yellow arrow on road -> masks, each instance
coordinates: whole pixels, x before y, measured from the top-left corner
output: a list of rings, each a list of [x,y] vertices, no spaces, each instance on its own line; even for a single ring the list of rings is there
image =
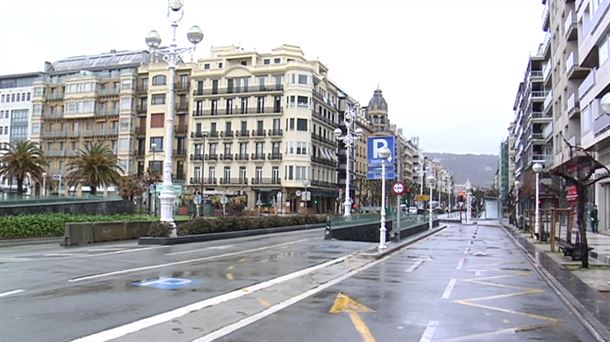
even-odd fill
[[[359,313],[375,312],[373,310],[355,300],[340,292],[339,292],[333,305],[329,311],[331,313],[348,313],[350,318],[356,329],[360,334],[364,342],[376,342],[376,340]]]

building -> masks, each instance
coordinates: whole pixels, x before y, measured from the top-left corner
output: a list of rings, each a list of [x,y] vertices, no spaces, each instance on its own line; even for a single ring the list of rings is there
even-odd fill
[[[32,96],[33,90],[32,86],[33,82],[41,78],[43,73],[36,72],[30,73],[0,76],[0,147],[8,148],[9,143],[14,143],[22,141],[30,140],[31,134]],[[2,176],[0,180],[0,185],[8,185],[8,181]],[[4,154],[4,150],[0,150],[0,154]]]
[[[73,57],[46,64],[44,77],[33,82],[32,109],[32,141],[39,142],[49,161],[48,173],[59,178],[65,177],[67,162],[72,158],[89,142],[103,141],[117,154],[119,163],[126,175],[135,173],[135,160],[134,156],[135,130],[134,124],[136,117],[134,106],[139,67],[148,62],[148,51],[117,51],[113,50],[103,54]]]
[[[508,141],[503,141],[500,146],[499,163],[497,173],[497,186],[499,193],[501,199],[505,199],[511,187],[509,181],[509,160],[508,162],[509,154]]]
[[[245,196],[248,208],[254,208],[256,203],[277,204],[281,212],[332,212],[337,210],[337,142],[333,135],[333,130],[339,127],[339,103],[338,90],[328,79],[326,66],[317,60],[307,60],[298,46],[283,45],[267,53],[250,52],[234,46],[213,48],[210,58],[200,60],[192,74],[192,114],[189,119],[190,138],[188,144],[190,162],[187,168],[187,178],[191,188],[203,185],[205,191],[222,193],[231,196],[240,195]],[[311,201],[305,201],[299,194],[305,190],[311,191]]]

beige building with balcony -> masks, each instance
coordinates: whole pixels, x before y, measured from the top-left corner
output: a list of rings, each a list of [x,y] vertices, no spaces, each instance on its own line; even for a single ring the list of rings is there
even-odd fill
[[[52,63],[47,63],[44,78],[33,83],[32,106],[32,126],[31,139],[39,143],[49,160],[48,174],[57,178],[65,176],[67,163],[88,142],[104,142],[117,154],[119,163],[127,175],[135,173],[134,145],[135,139],[133,127],[135,119],[135,113],[133,105],[135,101],[135,87],[138,77],[137,67],[148,62],[148,53],[143,51],[113,51],[103,54],[68,58]]]
[[[317,60],[307,60],[298,46],[283,45],[269,53],[250,52],[234,46],[213,48],[210,58],[199,61],[192,74],[189,129],[187,177],[190,187],[202,187],[208,193],[221,193],[229,196],[242,195],[247,198],[247,207],[254,208],[258,204],[275,206],[280,212],[327,212],[336,210],[335,204],[337,181],[337,144],[332,131],[337,128],[339,104],[337,90],[328,79],[326,66]],[[305,201],[299,194],[306,190],[311,191],[311,200]]]

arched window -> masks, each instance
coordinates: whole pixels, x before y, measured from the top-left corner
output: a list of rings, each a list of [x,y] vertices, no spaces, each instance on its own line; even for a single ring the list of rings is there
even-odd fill
[[[166,83],[166,76],[164,75],[157,75],[153,77],[152,81],[153,85],[165,85]]]

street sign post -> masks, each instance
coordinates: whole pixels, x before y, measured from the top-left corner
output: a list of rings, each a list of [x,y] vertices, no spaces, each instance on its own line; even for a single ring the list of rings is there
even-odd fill
[[[368,138],[368,153],[368,162],[367,179],[381,179],[381,173],[382,167],[381,167],[383,160],[379,154],[379,151],[386,146],[391,152],[389,157],[386,162],[386,171],[385,180],[396,179],[395,140],[395,136],[373,136]]]
[[[403,194],[405,190],[405,186],[404,183],[400,182],[395,182],[392,187],[392,190],[395,195],[399,196]]]

